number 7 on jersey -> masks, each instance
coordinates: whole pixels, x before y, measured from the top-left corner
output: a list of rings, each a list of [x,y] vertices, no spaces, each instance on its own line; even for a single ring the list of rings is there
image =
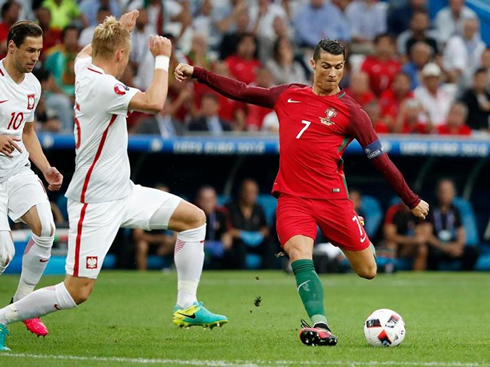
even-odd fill
[[[301,123],[306,125],[302,128],[302,129],[298,134],[296,137],[296,139],[300,139],[300,138],[305,131],[307,130],[311,123],[311,122],[306,120],[302,120]]]

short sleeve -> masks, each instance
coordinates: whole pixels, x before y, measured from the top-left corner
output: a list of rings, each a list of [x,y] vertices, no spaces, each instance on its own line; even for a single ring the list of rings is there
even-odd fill
[[[104,75],[101,79],[99,90],[97,96],[99,106],[103,107],[109,114],[123,115],[127,115],[128,111],[128,107],[131,100],[139,91],[138,89],[129,87],[112,77]]]
[[[37,107],[40,100],[42,91],[41,86],[38,82],[36,97],[35,96],[35,100],[34,107],[31,112],[31,113],[27,119],[26,122],[29,123],[33,122],[35,120]]]
[[[89,66],[92,62],[92,58],[90,57],[83,57],[85,58],[80,58],[76,59],[75,63],[74,68],[75,75],[80,74],[81,70]]]

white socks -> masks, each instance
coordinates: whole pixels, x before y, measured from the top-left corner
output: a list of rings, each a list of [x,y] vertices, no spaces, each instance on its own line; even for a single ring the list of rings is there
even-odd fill
[[[174,259],[178,275],[178,287],[177,306],[184,309],[189,307],[195,302],[197,302],[197,289],[202,271],[204,260],[204,242],[206,231],[206,224],[200,227],[180,232],[177,237]]]
[[[14,296],[14,301],[17,301],[23,298],[32,292],[40,280],[43,274],[51,255],[51,248],[54,240],[54,236],[44,237],[40,237],[33,234],[26,247],[22,261],[22,271],[17,291]]]
[[[43,288],[31,293],[22,299],[11,304],[0,310],[0,324],[6,325],[10,323],[40,317],[55,311],[65,309],[70,309],[76,307],[76,304],[66,288],[63,282],[54,286]]]

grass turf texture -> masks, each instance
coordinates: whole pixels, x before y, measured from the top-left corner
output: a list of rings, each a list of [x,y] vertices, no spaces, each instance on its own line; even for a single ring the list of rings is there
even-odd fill
[[[264,365],[280,363],[287,366],[307,365],[364,366],[490,366],[490,273],[432,273],[422,274],[400,273],[389,276],[380,275],[373,281],[365,281],[352,274],[322,276],[328,321],[340,341],[336,347],[305,347],[298,339],[300,318],[306,318],[292,276],[281,272],[204,272],[198,296],[211,311],[228,315],[230,323],[222,328],[207,330],[195,327],[187,330],[175,327],[171,321],[176,292],[176,275],[157,272],[111,272],[103,271],[88,302],[74,310],[62,311],[43,318],[51,333],[47,338],[38,338],[27,332],[22,323],[9,325],[11,335],[7,340],[12,356],[0,352],[0,366],[109,366],[156,365],[177,366],[186,365],[225,366]],[[397,348],[376,348],[368,346],[363,337],[363,322],[370,313],[379,308],[391,308],[401,314],[407,324],[407,335],[403,344]],[[3,275],[0,279],[0,303],[7,304],[16,287],[18,276]],[[42,281],[43,286],[57,283],[63,278],[46,276]],[[254,305],[257,296],[261,296],[260,307]],[[65,356],[75,356],[79,359],[68,360]],[[23,353],[31,355],[22,358]]]

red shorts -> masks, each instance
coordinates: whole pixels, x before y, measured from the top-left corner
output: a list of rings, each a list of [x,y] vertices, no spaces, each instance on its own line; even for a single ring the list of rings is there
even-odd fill
[[[291,238],[297,235],[301,235],[316,239],[318,225],[328,241],[344,250],[351,251],[360,251],[365,249],[370,246],[370,241],[353,207],[353,203],[348,199],[325,200],[302,198],[286,194],[281,194],[278,199],[276,226],[279,239],[282,246]]]

